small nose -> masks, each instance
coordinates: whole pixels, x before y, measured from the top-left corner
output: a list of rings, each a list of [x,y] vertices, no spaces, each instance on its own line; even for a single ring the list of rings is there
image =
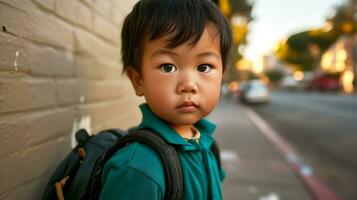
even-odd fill
[[[187,77],[187,76],[182,79],[184,80],[181,80],[177,87],[177,92],[178,94],[187,93],[196,94],[198,91],[198,87],[196,82],[195,82],[193,77]]]

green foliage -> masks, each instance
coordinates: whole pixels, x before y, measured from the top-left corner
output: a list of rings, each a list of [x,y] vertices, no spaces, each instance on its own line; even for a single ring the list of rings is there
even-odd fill
[[[259,79],[259,78],[255,73],[251,72],[249,72],[248,75],[248,80],[250,80]]]
[[[272,83],[277,83],[282,79],[284,74],[283,73],[281,70],[279,70],[273,69],[275,70],[270,70],[265,72],[265,74],[269,79]]]
[[[291,64],[299,66],[301,71],[310,71],[315,69],[320,66],[318,63],[320,62],[321,56],[332,44],[336,42],[339,37],[344,34],[355,34],[357,31],[357,24],[355,16],[356,8],[353,4],[356,4],[356,0],[350,0],[349,2],[336,8],[336,14],[331,19],[327,19],[326,22],[330,23],[332,27],[329,30],[328,26],[311,30],[307,30],[291,35],[287,40],[276,52],[278,58],[283,61]]]

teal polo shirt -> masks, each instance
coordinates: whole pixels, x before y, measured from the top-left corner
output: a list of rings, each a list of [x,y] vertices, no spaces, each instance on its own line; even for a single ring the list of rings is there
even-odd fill
[[[192,140],[186,140],[179,135],[171,126],[156,115],[151,111],[147,104],[141,104],[140,108],[143,116],[142,121],[138,128],[145,128],[150,129],[161,135],[164,140],[169,143],[174,144],[179,156],[183,173],[184,187],[184,200],[205,200],[210,199],[217,200],[222,199],[221,188],[221,182],[225,176],[223,170],[220,171],[214,155],[210,148],[213,142],[213,133],[216,126],[204,118],[194,124],[195,128],[199,130],[201,134],[199,142]],[[138,142],[134,142],[121,149],[105,164],[102,177],[103,188],[99,200],[160,200],[164,198],[166,188],[164,171],[162,162],[159,156],[154,150],[147,146]]]

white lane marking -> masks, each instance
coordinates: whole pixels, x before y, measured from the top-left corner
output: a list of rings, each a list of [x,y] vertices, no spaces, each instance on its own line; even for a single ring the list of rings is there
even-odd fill
[[[258,199],[261,200],[279,200],[280,199],[278,195],[275,193],[271,193],[265,196],[262,196]]]

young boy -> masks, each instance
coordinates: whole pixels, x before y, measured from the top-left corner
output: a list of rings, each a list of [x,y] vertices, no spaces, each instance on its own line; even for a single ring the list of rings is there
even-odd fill
[[[124,71],[129,78],[135,90],[136,95],[145,97],[146,103],[139,106],[144,117],[138,127],[150,129],[156,132],[168,143],[172,144],[178,153],[182,168],[184,185],[184,199],[191,200],[222,199],[221,182],[224,177],[224,172],[220,171],[215,157],[210,148],[213,142],[213,132],[216,126],[204,118],[213,110],[219,99],[222,76],[231,43],[231,33],[228,23],[215,4],[210,0],[140,0],[125,19],[122,31],[122,57],[124,65]],[[145,145],[138,143],[131,143],[117,152],[105,165],[102,178],[103,188],[100,198],[102,200],[122,199],[143,200],[163,200],[166,191],[164,170],[161,159],[154,150]]]

